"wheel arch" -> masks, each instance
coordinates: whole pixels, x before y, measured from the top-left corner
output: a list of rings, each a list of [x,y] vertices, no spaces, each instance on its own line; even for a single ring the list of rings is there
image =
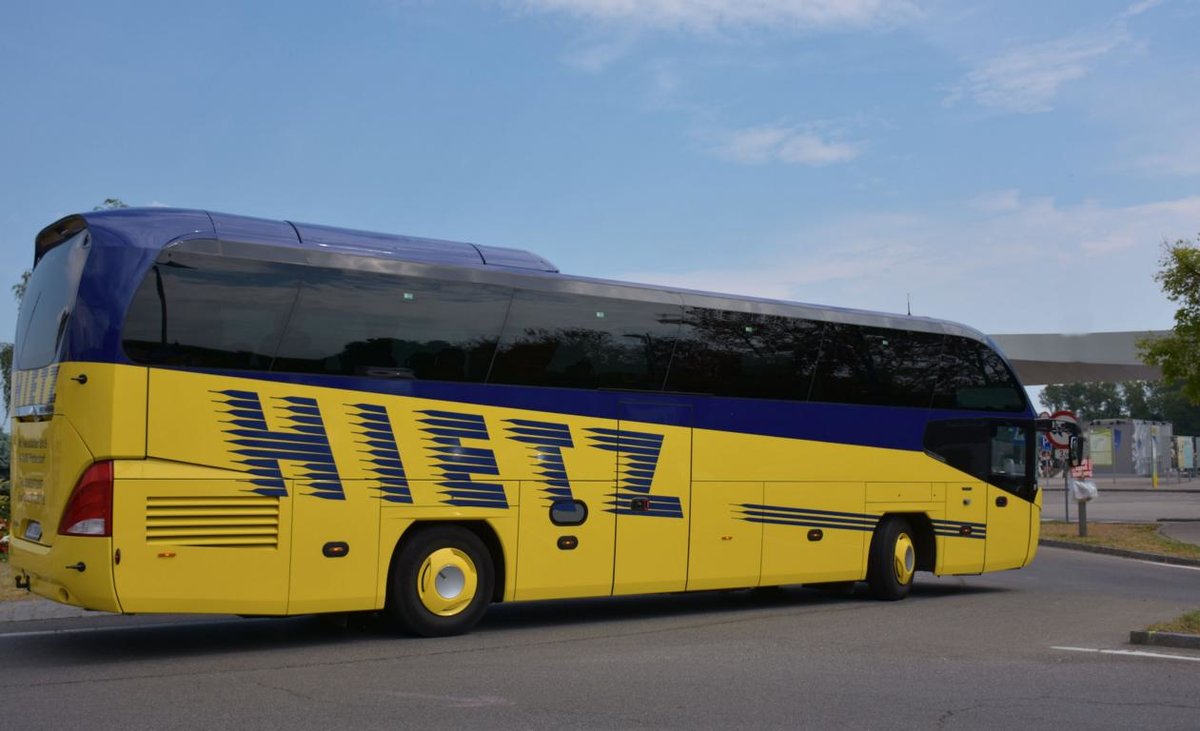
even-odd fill
[[[927,513],[919,512],[890,512],[882,514],[871,537],[872,543],[878,534],[878,528],[886,519],[894,517],[906,519],[912,532],[912,537],[916,551],[916,570],[921,571],[933,572],[937,562],[937,550],[934,530],[932,520]]]

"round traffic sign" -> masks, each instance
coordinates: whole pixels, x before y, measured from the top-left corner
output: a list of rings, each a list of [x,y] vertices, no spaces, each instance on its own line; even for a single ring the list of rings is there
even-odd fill
[[[1063,430],[1053,430],[1047,433],[1047,437],[1054,446],[1063,449],[1069,448],[1070,444],[1070,432]],[[1050,418],[1058,422],[1065,422],[1078,426],[1078,420],[1073,412],[1066,410],[1055,411]]]

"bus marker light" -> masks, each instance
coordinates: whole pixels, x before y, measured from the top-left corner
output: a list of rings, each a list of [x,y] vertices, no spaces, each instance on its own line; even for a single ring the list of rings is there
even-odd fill
[[[810,542],[814,542],[822,540],[823,536],[823,531],[820,529],[812,529],[808,531],[807,537]]]
[[[349,551],[349,545],[344,542],[328,542],[323,547],[322,552],[325,557],[332,558],[338,558],[346,556]]]
[[[164,551],[157,554],[157,558],[173,558],[176,556],[175,552],[168,551]]]
[[[562,536],[557,541],[557,547],[562,550],[574,550],[578,545],[578,539],[574,536]]]

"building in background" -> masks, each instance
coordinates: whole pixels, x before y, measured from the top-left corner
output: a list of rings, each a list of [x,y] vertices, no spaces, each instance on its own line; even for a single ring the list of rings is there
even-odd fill
[[[1161,476],[1167,475],[1172,467],[1172,453],[1175,446],[1172,423],[1129,419],[1103,419],[1090,421],[1087,435],[1092,460],[1096,474],[1108,474],[1150,476],[1156,472]]]

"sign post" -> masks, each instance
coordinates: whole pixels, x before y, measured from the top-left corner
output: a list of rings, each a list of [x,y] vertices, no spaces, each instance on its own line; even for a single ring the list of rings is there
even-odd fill
[[[1067,457],[1063,465],[1064,483],[1064,520],[1069,522],[1070,481],[1070,459],[1069,455],[1070,441],[1070,432],[1063,430],[1050,430],[1046,435],[1057,454],[1061,450],[1067,450]],[[1077,425],[1078,421],[1074,413],[1066,410],[1060,410],[1053,413],[1051,417],[1054,421],[1070,423]]]

